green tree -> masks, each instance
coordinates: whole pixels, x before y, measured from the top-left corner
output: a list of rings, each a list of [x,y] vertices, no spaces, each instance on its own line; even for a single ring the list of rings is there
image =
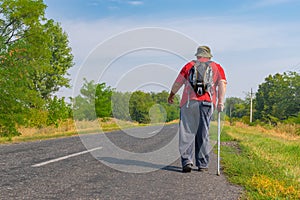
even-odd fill
[[[69,79],[64,75],[68,75],[67,70],[73,66],[73,56],[71,53],[71,48],[67,45],[69,45],[68,37],[66,33],[62,29],[58,23],[56,23],[52,20],[48,20],[43,26],[43,29],[45,33],[45,40],[46,50],[48,55],[46,60],[35,70],[33,76],[33,80],[35,88],[41,95],[43,99],[49,99],[53,93],[58,91],[62,87],[69,87]]]
[[[114,91],[112,95],[112,113],[113,117],[118,119],[131,121],[131,119],[129,111],[129,102],[131,94],[132,93],[127,92],[123,93],[118,91]]]
[[[111,117],[112,113],[111,98],[113,90],[104,83],[97,84],[92,80],[93,81],[88,81],[84,78],[84,83],[80,91],[80,95],[74,98],[73,103],[73,108],[74,118],[78,120],[94,120],[98,117]]]
[[[19,134],[16,127],[17,124],[25,124],[31,113],[33,106],[35,109],[43,107],[44,101],[39,97],[38,92],[30,89],[33,84],[30,74],[34,71],[34,67],[30,64],[33,62],[31,49],[29,44],[24,41],[24,38],[29,37],[32,29],[38,29],[37,25],[45,7],[41,2],[23,1],[0,1],[0,57],[1,61],[0,78],[0,90],[1,94],[0,103],[0,135],[11,137]]]
[[[44,13],[46,6],[42,0],[0,0],[0,82],[1,86],[0,111],[0,135],[5,136],[11,136],[19,134],[16,128],[17,124],[25,124],[30,125],[33,120],[31,119],[32,113],[38,114],[42,112],[41,116],[46,116],[45,109],[46,100],[62,86],[68,86],[68,79],[65,78],[67,68],[69,68],[73,65],[72,61],[73,57],[68,46],[67,37],[58,24],[53,22],[53,20],[48,20],[44,17]]]
[[[48,118],[47,119],[47,125],[55,124],[58,128],[60,120],[61,121],[64,121],[71,117],[72,113],[71,107],[70,105],[66,103],[64,98],[59,99],[56,95],[53,99],[49,99],[47,103]]]
[[[95,101],[95,105],[96,113],[97,117],[103,118],[104,117],[111,117],[112,115],[112,96],[113,90],[104,83],[100,83],[102,84],[97,84],[96,88]]]
[[[129,103],[129,110],[131,118],[131,119],[140,123],[149,123],[151,120],[149,115],[149,111],[152,105],[154,105],[155,102],[153,101],[150,93],[146,93],[141,91],[136,91],[132,93]]]
[[[249,113],[248,109],[248,105],[247,101],[240,98],[235,97],[231,97],[226,99],[226,104],[225,102],[226,109],[225,107],[226,115],[229,116],[231,118],[241,118]]]
[[[94,81],[90,81],[89,83],[86,79],[84,79],[84,83],[80,91],[80,95],[79,95],[73,99],[73,108],[74,118],[78,120],[94,120],[97,118],[95,110],[95,94],[97,85],[96,85]]]
[[[300,100],[299,95],[300,91],[300,78],[298,73],[294,72],[286,72],[282,74],[278,73],[274,75],[270,75],[266,78],[264,83],[260,84],[258,91],[256,94],[256,118],[261,119],[266,122],[275,123],[279,120],[283,120],[287,119],[291,116],[298,116],[300,109],[300,103],[299,105]]]
[[[165,111],[161,110],[161,113],[166,112],[166,122],[168,122],[179,118],[180,112],[179,106],[179,102],[180,98],[177,94],[175,99],[174,97],[174,104],[170,105],[167,101],[169,94],[169,92],[165,91],[161,91],[163,92],[156,93],[152,93],[152,97],[154,102],[162,107],[159,108],[164,110]]]

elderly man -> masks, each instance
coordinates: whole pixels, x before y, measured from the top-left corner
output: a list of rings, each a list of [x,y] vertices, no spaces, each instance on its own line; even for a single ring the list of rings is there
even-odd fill
[[[179,144],[179,151],[181,156],[182,170],[184,172],[191,172],[193,164],[193,154],[195,153],[196,166],[198,167],[198,171],[207,171],[209,164],[209,153],[210,149],[209,136],[209,127],[211,118],[214,108],[217,108],[218,112],[222,112],[224,107],[223,103],[226,89],[226,77],[222,66],[211,60],[212,56],[210,48],[207,46],[199,46],[196,53],[197,60],[189,62],[182,68],[172,87],[168,100],[171,105],[175,95],[184,83],[184,89],[180,104]],[[196,90],[194,85],[192,85],[191,76],[192,78],[191,72],[196,73],[200,66],[204,66],[208,67],[212,73],[210,73],[212,82],[209,89],[203,87]],[[207,75],[201,75],[205,77]],[[202,72],[206,70],[202,70]],[[200,73],[199,77],[201,77]]]

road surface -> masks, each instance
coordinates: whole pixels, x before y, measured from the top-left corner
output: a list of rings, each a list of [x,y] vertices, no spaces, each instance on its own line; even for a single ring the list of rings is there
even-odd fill
[[[73,199],[176,199],[223,199],[238,199],[242,192],[242,189],[227,182],[223,174],[216,176],[216,159],[214,154],[212,154],[211,168],[206,172],[199,172],[195,169],[190,173],[182,173],[179,159],[165,166],[143,161],[128,160],[124,163],[125,157],[123,160],[114,156],[97,156],[96,152],[105,152],[107,147],[105,145],[92,147],[87,149],[84,144],[85,138],[77,136],[66,138],[6,145],[0,145],[0,199]],[[92,134],[84,136],[94,141],[102,137],[106,137],[121,149],[123,149],[127,152],[134,152],[138,155],[143,155],[148,152],[153,152],[162,148],[170,143],[177,135],[177,125],[169,125],[156,132],[152,128],[147,127],[135,129],[135,133],[140,133],[155,134],[151,136],[139,138],[127,134],[121,131],[117,131],[105,134]],[[115,166],[123,165],[128,167],[121,171]],[[139,173],[134,173],[135,169],[140,169]],[[176,147],[173,151],[178,151]]]

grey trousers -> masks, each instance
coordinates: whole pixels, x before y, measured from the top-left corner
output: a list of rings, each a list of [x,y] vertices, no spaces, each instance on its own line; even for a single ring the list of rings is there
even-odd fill
[[[213,112],[213,108],[212,103],[208,102],[198,101],[191,101],[186,105],[182,106],[180,110],[179,138],[179,151],[181,156],[181,160],[182,166],[189,164],[193,164],[193,156],[195,152],[196,167],[207,168],[209,163],[209,155],[211,148],[209,137],[209,129],[211,117]]]

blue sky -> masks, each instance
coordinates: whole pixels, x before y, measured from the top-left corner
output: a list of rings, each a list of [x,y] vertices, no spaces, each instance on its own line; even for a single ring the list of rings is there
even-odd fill
[[[164,65],[166,69],[172,69],[169,79],[162,88],[167,89],[175,78],[177,72],[187,60],[194,59],[194,50],[183,53],[186,59],[178,59],[178,57],[147,50],[122,57],[118,62],[114,62],[103,74],[100,68],[85,68],[89,56],[99,48],[107,43],[113,45],[110,50],[112,51],[120,45],[129,47],[131,42],[140,36],[126,35],[129,37],[118,44],[111,42],[116,41],[128,31],[152,27],[164,29],[164,33],[172,31],[170,38],[174,36],[174,43],[190,49],[196,49],[197,45],[205,44],[211,47],[214,55],[213,59],[224,67],[228,80],[228,91],[227,96],[234,96],[244,98],[246,93],[252,88],[256,91],[259,84],[263,82],[265,77],[271,74],[280,73],[290,70],[299,71],[300,61],[300,16],[299,12],[300,0],[246,0],[242,1],[234,0],[205,1],[199,0],[75,0],[44,0],[47,6],[46,17],[60,23],[68,35],[75,59],[75,65],[70,71],[72,85],[80,84],[83,76],[98,81],[104,81],[113,87],[124,78],[124,73],[128,73],[139,66],[151,64],[150,56],[158,64]],[[184,40],[182,36],[176,39],[176,34],[189,38],[193,41],[189,45],[181,44]],[[168,39],[168,36],[153,38],[148,32],[150,41],[162,41]],[[72,92],[66,89],[59,93],[69,97]],[[94,69],[100,70],[99,74],[103,77],[95,77]],[[121,61],[124,67],[120,69],[116,66]],[[82,76],[77,76],[83,71],[89,71]],[[101,55],[96,55],[101,59]]]
[[[172,17],[177,18],[182,17],[205,16],[216,16],[220,15],[236,17],[247,16],[264,19],[285,21],[286,19],[293,20],[297,20],[299,5],[300,5],[299,1],[295,0],[245,0],[241,1],[235,0],[222,0],[214,1],[192,0],[71,0],[46,0],[45,2],[48,6],[48,13],[61,20],[70,19],[96,20],[101,18],[114,17],[112,18],[127,17],[141,17],[158,19],[161,17]]]

